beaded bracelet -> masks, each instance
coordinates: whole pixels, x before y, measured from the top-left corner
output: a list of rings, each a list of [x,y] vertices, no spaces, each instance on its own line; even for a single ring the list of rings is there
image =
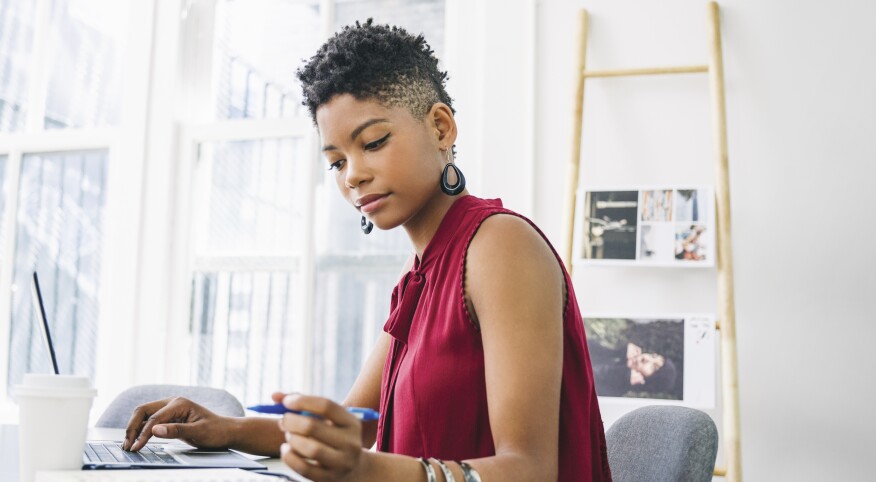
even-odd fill
[[[436,475],[434,469],[428,461],[421,457],[417,459],[421,464],[426,472],[427,482],[437,482]]]
[[[459,465],[462,470],[464,478],[464,482],[482,482],[479,473],[473,468],[465,462],[460,462]]]
[[[430,458],[429,461],[434,462],[438,465],[443,474],[445,478],[445,482],[455,482],[455,478],[450,470],[444,462],[438,459],[434,458]]]

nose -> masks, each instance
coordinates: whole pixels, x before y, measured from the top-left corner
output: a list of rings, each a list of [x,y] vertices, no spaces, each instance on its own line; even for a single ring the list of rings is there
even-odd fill
[[[372,179],[372,175],[367,168],[363,159],[357,157],[349,156],[346,162],[345,182],[346,188],[353,189]]]

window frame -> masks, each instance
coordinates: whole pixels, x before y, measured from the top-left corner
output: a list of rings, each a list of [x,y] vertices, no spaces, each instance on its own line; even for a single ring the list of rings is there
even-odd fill
[[[209,188],[209,167],[198,162],[199,143],[255,140],[277,138],[306,138],[311,162],[304,161],[307,182],[306,204],[303,208],[305,226],[316,226],[314,218],[315,187],[320,182],[318,134],[308,118],[278,118],[211,120],[198,119],[198,113],[213,113],[214,93],[196,86],[213,85],[210,78],[212,56],[203,54],[212,51],[212,24],[217,0],[209,0],[188,10],[185,22],[201,31],[199,35],[192,31],[182,33],[183,64],[196,65],[181,83],[188,96],[188,110],[178,118],[179,145],[178,160],[181,187],[176,227],[171,230],[175,237],[173,244],[175,271],[171,274],[170,315],[167,325],[166,348],[161,354],[166,359],[163,381],[183,384],[192,383],[190,318],[191,314],[191,285],[194,268],[222,269],[231,268],[234,272],[265,268],[264,260],[254,257],[252,265],[240,265],[241,256],[233,256],[233,263],[227,258],[199,259],[194,251],[194,236],[204,227],[196,227],[196,219],[206,219],[205,205],[197,206],[195,200],[204,198]],[[303,292],[301,300],[314,299],[317,265],[333,265],[353,261],[365,267],[378,266],[400,270],[409,254],[394,256],[383,254],[353,255],[321,255],[317,253],[312,229],[302,229],[302,254],[288,258],[280,269],[296,266]],[[315,304],[308,302],[297,307],[294,318],[301,321],[294,338],[297,347],[291,358],[297,369],[291,383],[298,390],[309,390],[313,385],[314,347],[313,338]],[[334,0],[321,0],[322,36],[326,40],[334,31]],[[460,0],[445,0],[445,15],[459,11],[447,5]]]
[[[12,133],[0,133],[0,155],[8,155],[7,166],[6,257],[14,253],[18,176],[23,154],[85,149],[108,149],[108,170],[95,385],[100,391],[92,413],[99,413],[116,393],[132,385],[147,383],[189,383],[188,374],[179,368],[190,366],[182,335],[189,326],[192,266],[189,223],[193,218],[197,142],[205,140],[235,140],[244,132],[248,139],[289,137],[290,119],[259,119],[213,122],[195,118],[192,112],[212,111],[212,98],[197,95],[198,76],[210,76],[212,71],[197,54],[198,44],[183,23],[210,21],[217,0],[129,0],[124,93],[118,126],[95,129],[45,130],[42,125],[48,71],[40,63],[46,56],[44,42],[39,42],[48,24],[49,0],[34,0],[40,20],[35,27],[31,73],[25,129]],[[536,0],[484,0],[473,4],[459,0],[445,0],[444,68],[451,72],[449,88],[461,113],[457,120],[464,135],[458,143],[472,191],[486,197],[497,195],[498,186],[516,185],[514,192],[500,191],[508,206],[525,214],[532,213],[535,166],[533,159]],[[0,346],[9,346],[11,269],[10,262],[0,266]],[[7,357],[0,357],[0,421],[14,420],[15,408],[6,394]],[[324,38],[333,31],[334,0],[320,0]],[[302,388],[309,387],[311,346],[296,354],[302,361]],[[314,256],[300,267],[307,289],[314,290]],[[488,123],[490,118],[528,118],[512,129]],[[499,79],[519,79],[518,85],[490,88]],[[512,60],[490,54],[495,50],[521,53]],[[304,249],[314,254],[314,238],[308,235]],[[309,126],[311,147],[316,151],[316,132]],[[522,186],[514,172],[524,172],[526,181]],[[500,11],[504,22],[489,21]],[[196,108],[198,102],[210,103],[206,110]],[[301,337],[310,345],[309,331]],[[518,139],[515,143],[504,142],[508,137]],[[313,317],[305,315],[305,326]]]
[[[104,209],[99,304],[94,385],[102,389],[110,385],[109,381],[129,379],[132,365],[125,356],[133,349],[133,337],[129,336],[131,324],[114,322],[131,318],[137,285],[129,282],[132,272],[136,272],[139,243],[139,225],[129,221],[138,219],[142,203],[140,174],[143,168],[143,153],[148,94],[148,82],[144,74],[148,71],[152,37],[152,3],[127,0],[127,36],[124,47],[126,53],[123,80],[126,90],[120,101],[120,119],[118,126],[86,128],[48,129],[43,126],[48,90],[47,51],[44,38],[49,26],[50,0],[35,0],[35,6],[32,57],[29,63],[29,84],[25,123],[21,131],[0,133],[0,155],[8,156],[5,175],[5,198],[3,259],[11,261],[0,264],[0,345],[8,350],[10,340],[12,287],[17,231],[16,222],[22,158],[27,155],[95,150],[107,150],[106,202]],[[17,408],[10,398],[7,388],[9,362],[7,354],[0,358],[0,421],[14,421],[17,417]]]

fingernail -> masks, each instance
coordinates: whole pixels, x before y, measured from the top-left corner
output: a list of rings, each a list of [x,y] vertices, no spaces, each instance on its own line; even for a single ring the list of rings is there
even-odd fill
[[[159,436],[159,437],[163,437],[167,435],[167,428],[163,426],[154,426],[152,432],[153,430],[153,434]]]
[[[287,406],[294,403],[299,397],[299,395],[297,394],[290,394],[285,396],[283,400],[283,404]]]

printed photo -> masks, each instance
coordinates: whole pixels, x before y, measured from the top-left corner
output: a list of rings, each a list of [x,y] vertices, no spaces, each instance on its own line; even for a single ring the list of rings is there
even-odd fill
[[[645,222],[654,221],[662,222],[667,221],[672,221],[672,208],[673,190],[647,190],[642,192],[642,210],[641,221]]]
[[[700,198],[706,193],[700,190],[694,189],[679,189],[675,191],[674,201],[675,207],[675,217],[674,221],[681,222],[696,222],[702,224],[709,222],[705,219],[706,213],[704,203],[708,200]]]
[[[641,237],[639,245],[640,247],[640,254],[639,259],[644,262],[670,263],[674,262],[674,225],[670,223],[658,223],[656,224],[644,224],[640,226]]]
[[[651,186],[643,189],[619,189],[583,190],[578,197],[577,216],[574,239],[576,260],[586,264],[607,265],[630,265],[699,268],[714,266],[716,249],[714,222],[714,200],[712,188],[704,186],[684,189]]]
[[[597,318],[584,318],[585,331],[598,395],[605,397],[646,398],[651,399],[684,400],[685,327],[684,318],[667,319]]]
[[[582,257],[586,259],[623,260],[636,260],[636,252],[638,207],[638,191],[618,191],[586,192],[584,207],[584,234],[581,249]]]
[[[676,226],[675,243],[675,259],[688,262],[702,262],[709,261],[708,251],[707,231],[706,226],[702,225],[688,224],[680,224]]]

